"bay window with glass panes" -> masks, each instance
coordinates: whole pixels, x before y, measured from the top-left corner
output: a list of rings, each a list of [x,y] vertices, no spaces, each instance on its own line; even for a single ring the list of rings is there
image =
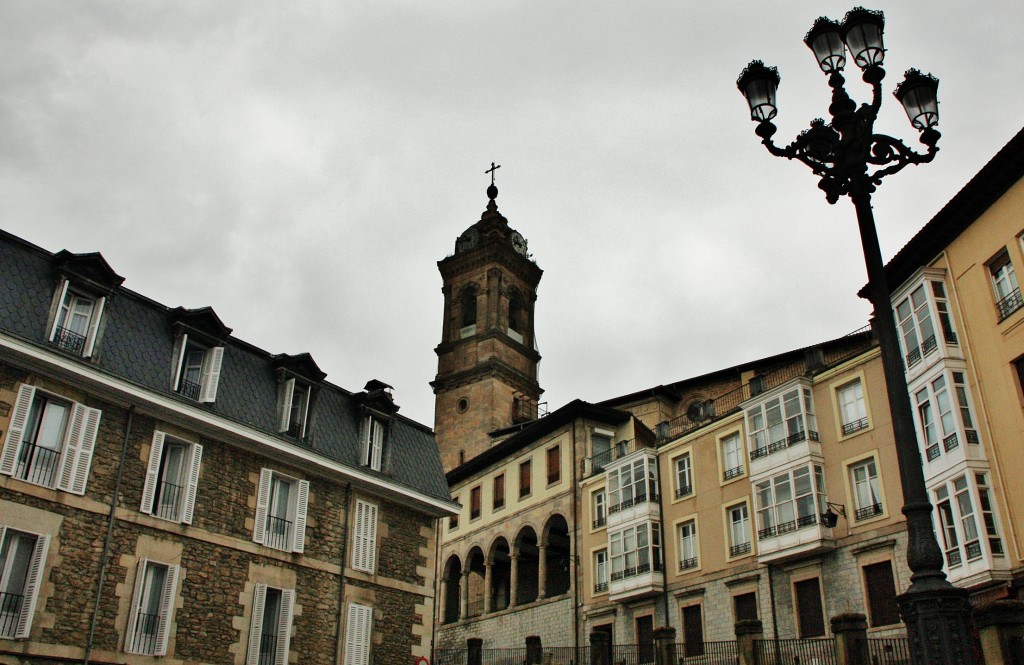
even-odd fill
[[[610,578],[612,582],[636,576],[661,569],[661,536],[659,524],[646,522],[615,531],[609,535],[609,546],[611,562],[611,574]]]
[[[950,454],[963,444],[978,445],[980,441],[974,420],[964,371],[946,370],[912,391],[919,439],[925,458],[930,462],[934,462],[944,455]]]
[[[607,472],[607,488],[609,504],[608,513],[612,514],[644,502],[655,502],[659,499],[656,460],[645,455]]]
[[[770,478],[755,483],[755,491],[759,524],[758,539],[764,539],[817,524],[819,520],[819,515],[825,512],[826,500],[823,467],[818,464],[810,464],[777,474]]]
[[[932,489],[936,510],[935,517],[944,551],[946,568],[952,579],[958,579],[972,573],[979,567],[987,567],[985,563],[1005,565],[1005,554],[999,523],[991,493],[988,471],[971,470]]]
[[[796,443],[807,440],[818,441],[818,435],[812,395],[809,386],[798,385],[752,407],[747,407],[745,412],[750,444],[750,459],[754,460],[784,449]]]
[[[895,313],[905,367],[909,371],[919,365],[924,358],[938,349],[940,341],[949,346],[958,346],[958,340],[949,311],[948,303],[943,280],[932,278],[919,283],[909,294],[898,301],[895,306]]]

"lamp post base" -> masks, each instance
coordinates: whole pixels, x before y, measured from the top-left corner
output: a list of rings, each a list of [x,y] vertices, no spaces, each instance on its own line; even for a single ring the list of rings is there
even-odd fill
[[[906,626],[909,642],[911,661],[915,665],[973,665],[977,662],[971,634],[969,591],[951,586],[944,588],[932,589],[920,591],[912,589],[896,597],[900,612]]]

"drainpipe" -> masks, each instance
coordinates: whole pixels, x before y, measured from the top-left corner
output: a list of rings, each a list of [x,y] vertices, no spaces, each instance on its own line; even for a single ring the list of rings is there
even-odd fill
[[[773,573],[774,569],[773,564],[767,563],[771,612],[772,616],[773,634],[773,640],[775,651],[775,658],[776,662],[781,662],[781,656],[779,642],[779,638],[776,603]]]
[[[351,495],[351,481],[345,484],[345,497],[344,501],[346,518],[344,528],[344,533],[341,544],[340,563],[340,569],[338,583],[338,597],[339,609],[338,626],[336,636],[336,654],[342,654],[342,637],[345,615],[343,597],[344,599],[344,588],[345,564],[347,553],[347,546],[349,539],[349,528],[351,513],[350,503]]]
[[[109,511],[107,530],[101,555],[101,567],[96,592],[94,608],[90,621],[89,630],[83,658],[82,665],[89,665],[100,608],[101,597],[109,562],[109,556],[116,519],[116,508],[118,503],[135,409],[134,404],[129,407],[128,412],[119,464]]]
[[[579,489],[578,482],[577,445],[577,426],[574,421],[572,432],[572,510],[573,538],[572,551],[570,555],[571,560],[575,562],[573,578],[573,616],[574,654],[579,654],[579,586],[581,577],[580,568],[581,557],[579,551],[578,494]]]
[[[661,547],[662,569],[663,579],[667,580],[667,563],[666,556],[668,536],[665,529],[664,489],[665,485],[661,476],[662,466],[660,457],[656,455],[655,460],[658,470],[657,476],[658,482],[659,528],[661,532]],[[663,582],[663,589],[662,596],[664,608],[664,626],[670,626],[669,603],[669,592],[667,586],[667,582]]]
[[[436,636],[437,628],[440,624],[441,618],[447,608],[440,606],[441,595],[439,588],[439,583],[443,568],[443,563],[440,559],[441,549],[441,530],[444,526],[444,521],[446,518],[442,516],[435,519],[435,573],[433,589],[434,591],[434,600],[433,604],[434,608],[430,644],[430,660],[433,660],[436,643]],[[445,602],[448,602],[447,598],[448,590],[445,588],[444,593]],[[442,580],[441,584],[445,584]]]

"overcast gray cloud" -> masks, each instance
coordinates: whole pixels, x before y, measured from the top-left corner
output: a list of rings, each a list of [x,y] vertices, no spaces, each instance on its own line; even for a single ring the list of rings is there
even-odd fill
[[[829,89],[801,38],[819,13],[839,19],[851,5],[837,2],[740,3],[465,0],[458,2],[62,2],[8,0],[0,5],[0,221],[5,229],[53,251],[101,251],[130,288],[171,306],[212,306],[237,336],[275,353],[310,352],[332,382],[356,391],[371,377],[393,383],[403,414],[431,424],[433,398],[427,383],[435,374],[442,305],[436,262],[452,251],[455,237],[479,218],[486,202],[484,169],[498,161],[499,209],[525,235],[544,274],[539,293],[536,327],[543,357],[541,383],[553,408],[575,397],[597,400],[839,336],[865,324],[870,309],[854,295],[865,279],[852,205],[829,206],[804,167],[770,157],[758,143],[734,79],[751,58],[780,67],[780,142],[828,111]],[[1022,125],[1024,65],[1015,57],[1024,4],[1005,0],[980,6],[951,0],[892,3],[886,10],[887,92],[911,65],[939,76],[943,139],[935,163],[908,169],[884,184],[874,198],[884,255],[892,256]],[[917,144],[898,102],[887,99],[878,128]],[[863,102],[869,90],[850,72],[850,91]]]

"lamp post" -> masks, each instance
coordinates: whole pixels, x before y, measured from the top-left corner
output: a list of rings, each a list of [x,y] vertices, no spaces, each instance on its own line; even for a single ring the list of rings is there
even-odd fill
[[[831,205],[847,195],[855,205],[868,276],[868,293],[874,309],[874,330],[879,342],[893,426],[908,532],[907,562],[912,572],[910,588],[896,598],[908,633],[912,662],[916,665],[970,665],[976,662],[971,644],[969,593],[950,584],[942,570],[943,556],[932,527],[931,510],[921,464],[895,322],[872,213],[871,195],[884,178],[911,164],[930,163],[938,150],[937,78],[910,69],[895,91],[927,151],[919,154],[897,139],[872,131],[881,103],[884,14],[858,7],[847,13],[842,23],[819,17],[805,37],[832,89],[831,123],[818,118],[790,144],[782,148],[774,144],[777,87],[780,80],[777,70],[753,60],[736,81],[748,102],[753,120],[758,122],[756,133],[772,155],[802,162],[819,178],[819,185]],[[848,52],[863,73],[862,79],[872,87],[872,102],[858,107],[846,92],[843,72]]]

